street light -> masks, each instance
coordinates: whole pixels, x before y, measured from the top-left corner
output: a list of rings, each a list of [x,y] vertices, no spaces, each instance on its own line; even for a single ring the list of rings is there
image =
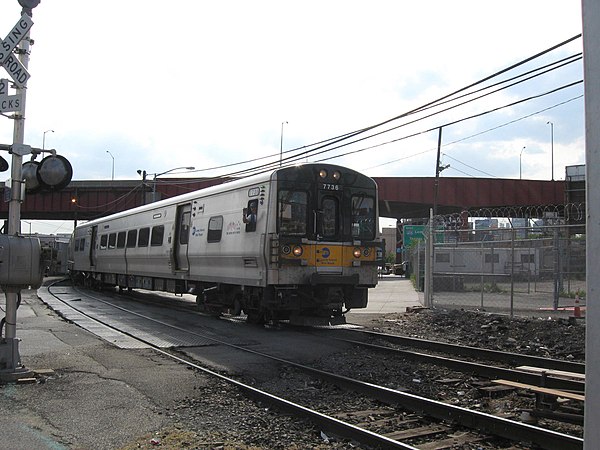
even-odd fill
[[[281,123],[280,146],[280,167],[282,164],[282,154],[283,134],[283,128],[284,124],[288,124],[288,122],[286,121]]]
[[[549,124],[551,127],[551,163],[552,175],[551,180],[554,181],[554,154],[553,143],[554,139],[553,126],[553,122],[549,121],[546,123]]]
[[[50,129],[43,132],[43,143],[42,150],[45,150],[45,137],[46,133],[51,132],[55,133],[54,132],[54,130]]]
[[[112,165],[111,180],[114,181],[114,171],[115,159],[113,155],[110,151],[106,150],[106,154],[107,153],[111,156],[112,160]]]
[[[520,153],[520,179],[522,179],[522,157],[523,151],[524,151],[526,147],[524,145]]]
[[[152,193],[153,202],[156,201],[156,183],[157,177],[165,174],[173,172],[177,170],[195,170],[195,167],[191,166],[187,166],[189,167],[179,167],[171,169],[168,170],[160,173],[155,173],[153,177],[153,191],[152,189],[153,195]]]

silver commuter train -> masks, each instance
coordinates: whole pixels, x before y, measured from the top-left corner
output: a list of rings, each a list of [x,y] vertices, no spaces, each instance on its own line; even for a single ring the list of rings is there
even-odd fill
[[[367,307],[367,290],[377,285],[377,268],[381,263],[382,253],[378,222],[377,184],[371,178],[352,170],[334,165],[313,163],[285,168],[188,193],[91,221],[75,227],[71,240],[69,266],[71,278],[88,286],[117,286],[122,289],[142,289],[195,294],[200,307],[213,312],[247,313],[249,323],[271,320],[290,320],[295,323],[343,323],[346,310]]]

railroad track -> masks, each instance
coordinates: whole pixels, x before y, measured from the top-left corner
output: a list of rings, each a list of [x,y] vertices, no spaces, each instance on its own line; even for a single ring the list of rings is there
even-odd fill
[[[379,448],[443,448],[451,442],[477,442],[491,439],[489,435],[520,442],[530,442],[542,448],[555,449],[582,449],[583,441],[579,438],[451,405],[417,396],[400,390],[384,387],[317,369],[253,350],[246,347],[225,342],[213,336],[205,335],[171,324],[165,323],[119,307],[120,311],[134,314],[138,319],[157,321],[184,342],[183,335],[192,336],[192,342],[211,340],[216,343],[272,360],[290,369],[360,394],[369,399],[372,403],[362,402],[357,410],[350,411],[337,405],[337,409],[325,413],[217,373],[173,352],[164,350],[149,337],[141,338],[131,331],[124,332],[128,338],[142,343],[168,357],[234,385],[250,396],[292,414],[306,418],[322,428],[349,439]],[[117,332],[114,326],[85,312],[79,305],[83,303],[84,292],[75,292],[64,286],[48,287],[48,293],[54,297],[53,301],[74,308],[88,320],[98,321]],[[94,298],[94,303],[109,305],[105,300]],[[402,441],[417,439],[418,447]],[[392,407],[382,412],[380,404],[384,403]],[[423,439],[429,440],[426,444],[421,443]],[[371,429],[365,428],[368,423]]]
[[[535,404],[529,408],[523,408],[523,412],[529,414],[531,420],[540,419],[548,419],[573,424],[579,426],[583,426],[583,406],[585,386],[585,363],[545,358],[535,356],[471,347],[455,344],[384,333],[355,328],[337,330],[323,329],[319,332],[333,335],[337,339],[363,348],[404,359],[445,368],[453,371],[485,378],[492,381],[488,386],[480,386],[480,390],[490,396],[516,389],[532,393],[535,397]],[[448,354],[461,356],[468,359],[449,358]],[[419,348],[427,353],[417,352],[406,348]]]
[[[520,366],[525,365],[534,365],[538,367],[577,373],[585,373],[585,363],[538,357],[510,352],[506,352],[443,342],[384,333],[366,330],[355,330],[343,331],[346,332],[375,338],[399,345],[466,357],[471,357],[480,360],[486,360],[493,361]]]
[[[536,386],[575,392],[583,394],[585,387],[585,382],[579,377],[575,379],[561,377],[554,375],[560,373],[583,374],[586,366],[579,363],[497,351],[426,340],[356,329],[350,330],[342,330],[325,330],[326,334],[333,335],[341,341],[383,353],[394,354],[410,360],[442,366],[455,371],[472,374],[491,379],[498,378]],[[418,352],[364,341],[373,337],[377,342],[384,341],[401,347],[414,347],[432,352],[458,355],[481,361],[490,361],[519,366],[515,369],[468,360],[451,358],[437,354]],[[524,369],[533,367],[545,369],[533,373]]]

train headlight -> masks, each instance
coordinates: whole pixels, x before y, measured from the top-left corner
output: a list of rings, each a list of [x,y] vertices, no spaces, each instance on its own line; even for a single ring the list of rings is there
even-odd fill
[[[339,181],[341,177],[341,172],[340,172],[336,170],[336,171],[333,172],[333,176],[332,174],[334,180]]]
[[[370,254],[370,250],[369,248],[365,248],[363,251],[363,255],[364,257],[368,257]]]
[[[294,256],[298,257],[302,256],[303,252],[303,248],[300,246],[296,246],[293,248],[293,252]]]
[[[353,256],[356,258],[360,258],[360,257],[362,253],[361,249],[357,247],[358,248],[354,248],[353,252]]]
[[[281,250],[283,254],[287,255],[291,253],[291,249],[289,245],[284,245]]]
[[[319,172],[319,176],[324,179],[327,177],[328,173],[326,169],[321,169]]]

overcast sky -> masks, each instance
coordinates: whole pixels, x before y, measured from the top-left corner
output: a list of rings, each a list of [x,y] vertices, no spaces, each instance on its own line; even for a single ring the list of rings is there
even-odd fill
[[[155,174],[185,165],[205,169],[265,157],[260,163],[279,160],[280,145],[284,151],[309,145],[394,118],[486,77],[581,33],[581,6],[579,1],[517,0],[489,1],[301,1],[257,1],[59,0],[43,0],[34,10],[24,143],[37,147],[53,148],[72,162],[75,180],[111,179],[113,159],[115,179],[138,179],[137,168]],[[373,176],[434,176],[438,129],[442,125],[442,163],[450,165],[441,176],[551,179],[554,160],[554,179],[564,179],[565,165],[584,164],[583,84],[541,95],[583,79],[581,59],[558,69],[427,119],[423,117],[442,108],[396,120],[357,137],[365,137],[393,128],[397,129],[302,160],[314,161],[325,158]],[[488,86],[582,52],[582,41],[578,39],[477,87]],[[21,15],[18,0],[6,0],[0,20],[0,36],[5,37]],[[13,121],[1,116],[0,143],[12,143]],[[189,176],[212,176],[252,165],[197,172]],[[531,97],[538,97],[467,121],[463,119]]]

